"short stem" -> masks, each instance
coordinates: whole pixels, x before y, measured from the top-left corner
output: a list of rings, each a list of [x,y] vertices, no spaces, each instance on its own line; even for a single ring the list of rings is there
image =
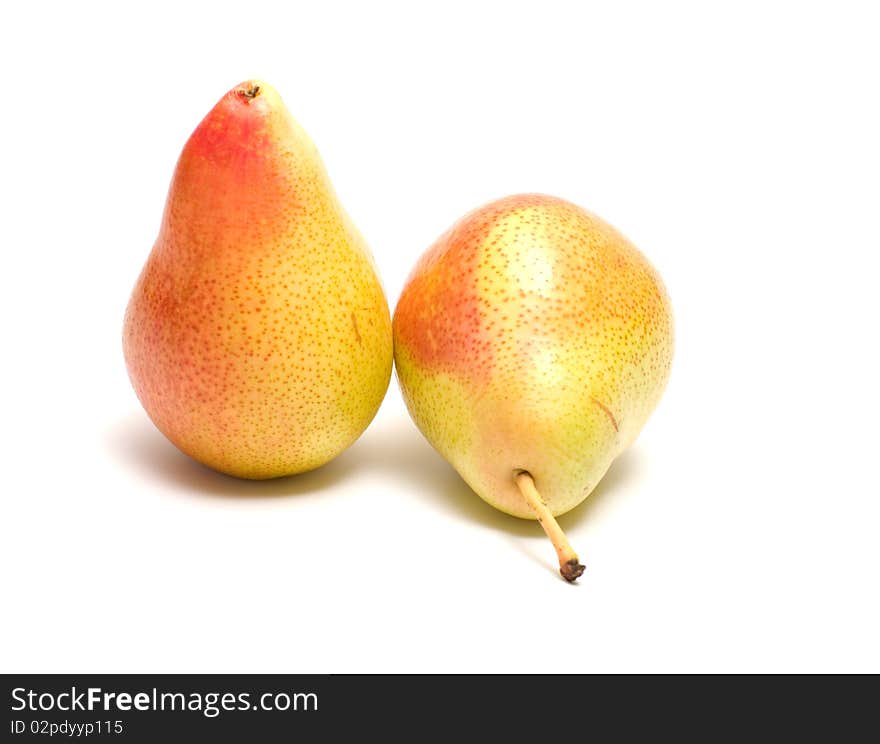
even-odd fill
[[[522,495],[536,515],[539,522],[555,547],[559,559],[561,576],[570,582],[574,582],[583,572],[585,567],[580,564],[577,556],[547,505],[537,490],[531,474],[526,471],[519,471],[514,478]]]
[[[246,100],[250,100],[258,96],[261,90],[260,86],[254,83],[250,83],[244,88],[240,88],[238,91],[241,96]]]

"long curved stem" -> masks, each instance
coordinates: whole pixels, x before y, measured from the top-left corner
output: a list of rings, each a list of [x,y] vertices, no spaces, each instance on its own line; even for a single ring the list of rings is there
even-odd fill
[[[583,572],[586,568],[579,563],[578,557],[561,528],[556,521],[552,513],[538,491],[531,474],[526,471],[519,471],[515,477],[516,484],[524,498],[535,513],[539,522],[556,549],[560,565],[560,573],[567,582],[574,582]]]

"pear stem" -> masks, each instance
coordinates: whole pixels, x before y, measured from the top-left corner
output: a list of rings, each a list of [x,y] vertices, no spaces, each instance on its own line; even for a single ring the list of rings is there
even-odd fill
[[[259,85],[254,84],[250,84],[248,87],[240,89],[238,91],[241,96],[247,100],[251,100],[259,95],[261,90]]]
[[[515,481],[522,495],[536,515],[538,520],[556,549],[560,565],[560,573],[566,581],[573,583],[584,571],[585,567],[579,563],[578,557],[561,528],[535,486],[534,480],[528,471],[519,471],[515,476]]]

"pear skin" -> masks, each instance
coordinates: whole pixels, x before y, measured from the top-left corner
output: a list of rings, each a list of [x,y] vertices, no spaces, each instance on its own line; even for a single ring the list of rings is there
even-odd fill
[[[298,473],[323,465],[351,444],[372,420],[386,392],[393,362],[389,309],[369,249],[339,203],[314,144],[288,112],[277,92],[263,81],[251,80],[234,87],[218,102],[189,138],[176,165],[158,237],[132,294],[124,320],[123,347],[129,375],[137,395],[153,422],[182,451],[216,470],[242,478],[263,479]]]
[[[406,283],[395,311],[393,324],[395,361],[403,397],[417,426],[479,496],[493,506],[516,517],[539,520],[556,547],[563,576],[571,582],[584,570],[554,519],[578,505],[591,493],[617,456],[634,441],[659,400],[669,376],[673,350],[673,322],[669,297],[657,272],[631,242],[600,218],[563,199],[535,194],[509,196],[471,212],[454,225],[422,256]]]

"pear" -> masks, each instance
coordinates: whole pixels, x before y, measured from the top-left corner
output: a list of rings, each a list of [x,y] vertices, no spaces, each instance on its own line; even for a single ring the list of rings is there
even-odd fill
[[[410,414],[430,443],[452,464],[477,495],[500,510],[516,517],[538,520],[555,545],[563,578],[572,582],[585,570],[555,519],[581,503],[595,487],[614,460],[636,437],[660,398],[669,375],[673,349],[673,326],[670,302],[660,276],[630,241],[600,218],[565,200],[529,193],[507,197],[477,209],[461,219],[422,256],[407,281],[396,308],[393,323],[395,361],[402,392]]]
[[[302,472],[323,465],[351,444],[372,420],[386,392],[392,364],[391,322],[388,307],[369,249],[339,203],[314,144],[288,112],[277,92],[264,82],[253,79],[233,88],[215,105],[189,138],[176,165],[158,237],[133,291],[124,320],[123,347],[129,375],[139,399],[156,426],[182,451],[218,471],[243,478],[262,479]]]

